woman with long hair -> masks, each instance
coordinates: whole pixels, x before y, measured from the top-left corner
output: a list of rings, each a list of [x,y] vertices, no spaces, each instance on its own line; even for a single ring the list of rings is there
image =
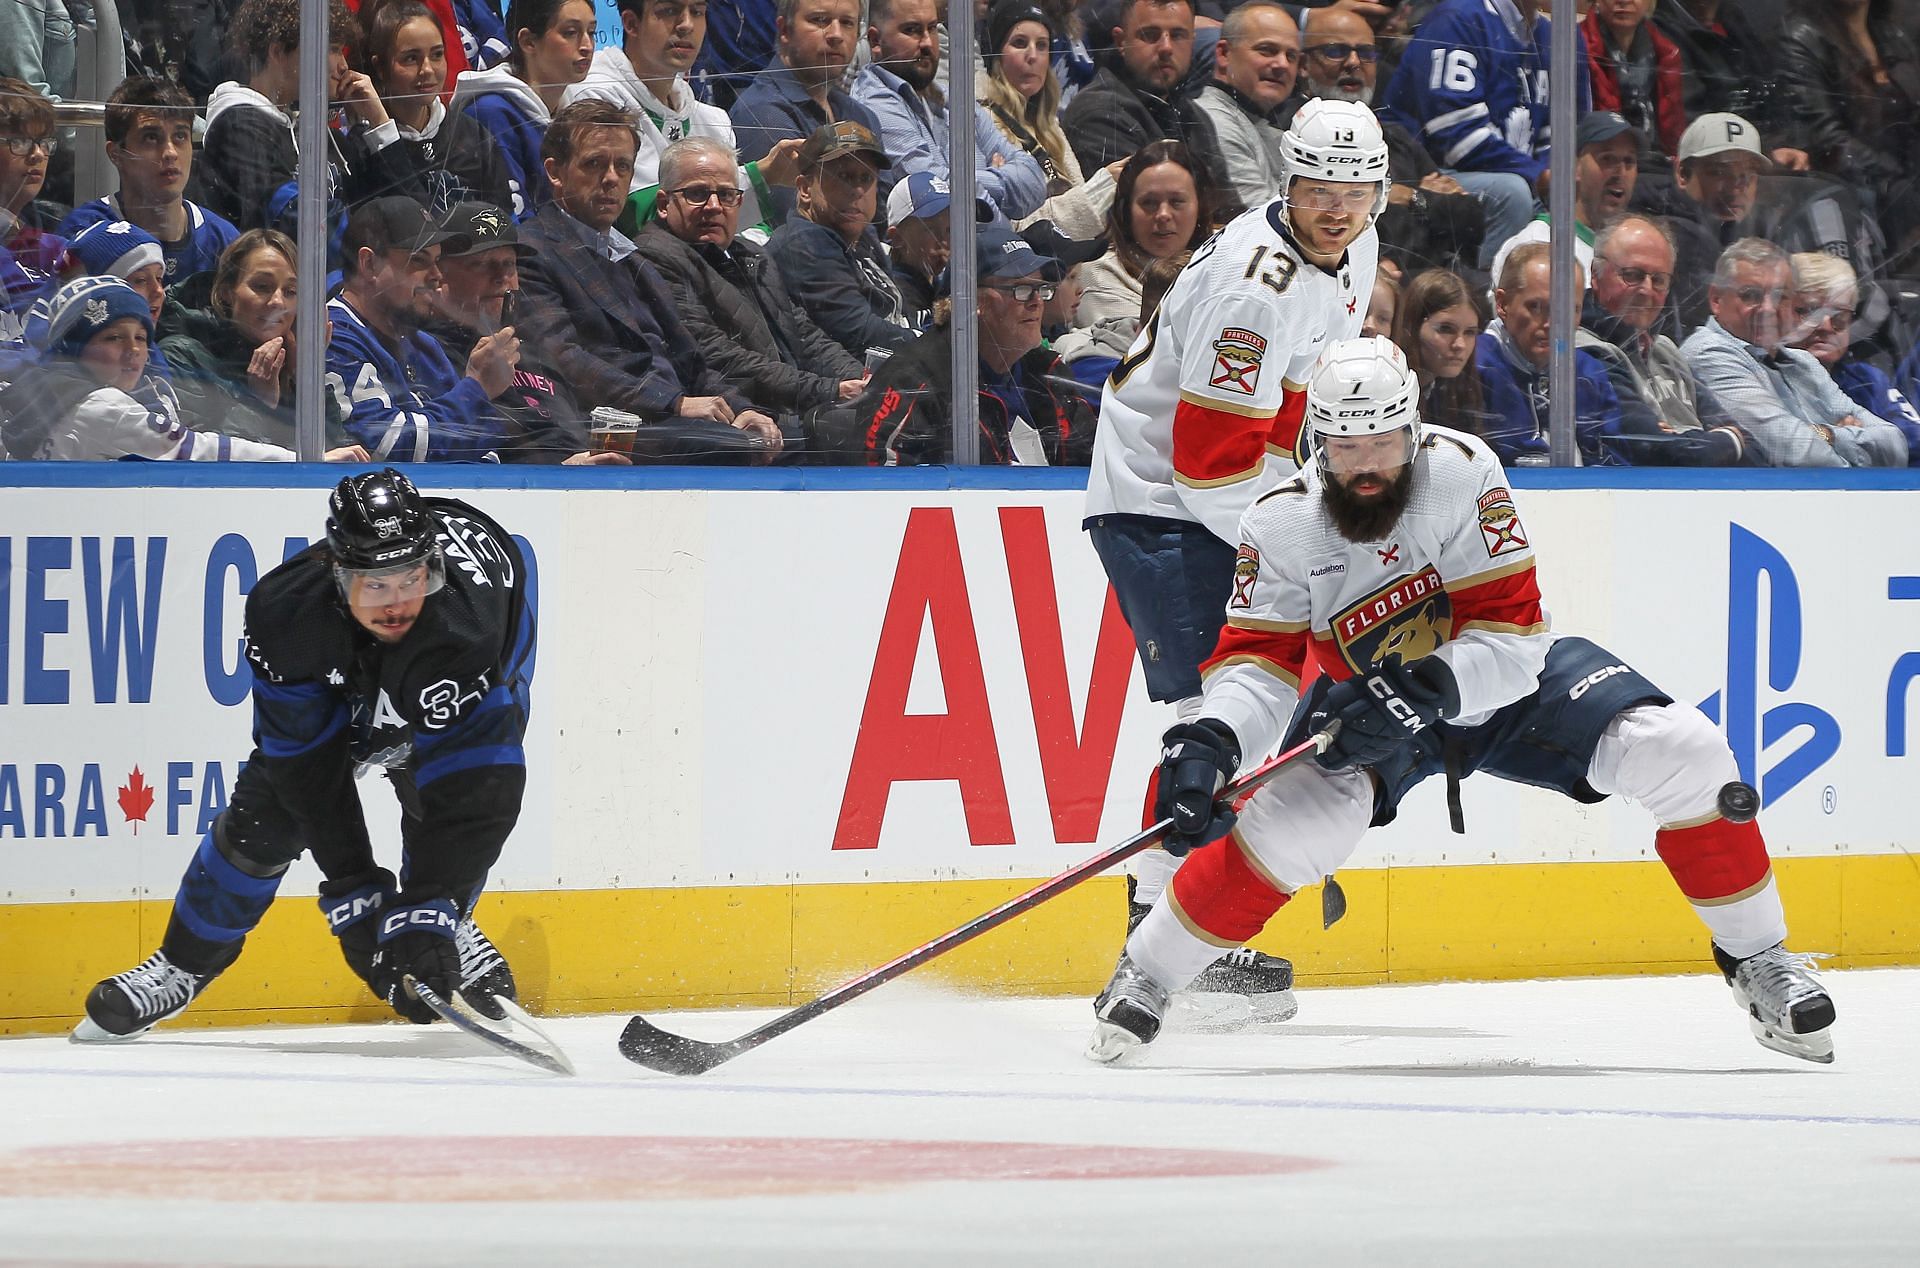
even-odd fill
[[[1086,179],[1059,123],[1063,92],[1052,62],[1052,43],[1057,34],[1057,19],[1031,0],[997,0],[980,29],[986,68],[977,79],[977,95],[1005,137],[1035,158],[1048,177],[1048,201],[1018,225],[1047,219],[1066,237],[1084,242],[1098,236],[1113,200],[1120,161],[1096,172],[1091,180]]]
[[[482,201],[511,212],[512,198],[504,159],[493,138],[479,122],[465,113],[450,113],[441,98],[446,78],[447,44],[438,21],[421,0],[367,0],[358,13],[365,34],[355,51],[400,134],[399,144],[412,148],[416,167],[424,173],[435,210],[443,212],[460,201]]]
[[[1422,420],[1478,435],[1484,432],[1484,395],[1474,356],[1483,321],[1467,284],[1452,271],[1435,269],[1420,272],[1404,287],[1395,317],[1393,339],[1404,353],[1421,386],[1420,407]]]
[[[528,218],[551,196],[540,156],[541,140],[565,90],[584,79],[591,66],[598,29],[592,0],[512,0],[505,17],[510,49],[507,61],[491,68],[464,72],[456,80],[450,110],[476,119],[492,137],[505,164],[511,212],[518,221]]]
[[[1143,146],[1122,168],[1107,219],[1108,253],[1082,268],[1085,290],[1075,324],[1088,328],[1109,319],[1133,322],[1137,331],[1142,302],[1142,276],[1151,262],[1195,249],[1212,234],[1216,194],[1204,167],[1195,160],[1183,142],[1162,139]]]

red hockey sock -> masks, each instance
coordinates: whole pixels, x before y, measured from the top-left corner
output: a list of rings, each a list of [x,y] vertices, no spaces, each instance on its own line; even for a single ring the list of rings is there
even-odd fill
[[[1231,836],[1214,841],[1191,854],[1174,876],[1171,888],[1173,901],[1186,924],[1201,935],[1226,945],[1239,946],[1255,936],[1291,895],[1276,888],[1252,868],[1240,847]]]
[[[1662,829],[1656,833],[1656,849],[1684,895],[1694,903],[1714,903],[1742,897],[1763,883],[1769,877],[1770,861],[1757,822],[1736,823],[1717,817],[1706,823],[1678,829]]]

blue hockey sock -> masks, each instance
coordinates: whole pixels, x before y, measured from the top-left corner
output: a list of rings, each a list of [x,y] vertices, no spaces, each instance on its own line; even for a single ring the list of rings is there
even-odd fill
[[[251,876],[239,869],[222,854],[211,831],[205,834],[181,882],[174,901],[173,916],[191,934],[210,943],[239,942],[256,926],[273,900],[285,872],[268,877]]]

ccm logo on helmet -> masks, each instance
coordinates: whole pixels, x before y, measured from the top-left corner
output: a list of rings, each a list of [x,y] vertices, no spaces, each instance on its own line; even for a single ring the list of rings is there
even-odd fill
[[[1625,664],[1614,664],[1589,674],[1574,685],[1569,692],[1569,699],[1577,701],[1591,688],[1614,676],[1632,672]]]

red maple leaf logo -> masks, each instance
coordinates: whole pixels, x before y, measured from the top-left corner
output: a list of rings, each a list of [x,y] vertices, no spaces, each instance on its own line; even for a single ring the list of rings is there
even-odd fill
[[[153,788],[145,783],[140,768],[136,765],[133,769],[128,783],[119,787],[117,791],[117,800],[126,821],[136,821],[134,831],[137,836],[139,823],[144,822],[155,801]]]

